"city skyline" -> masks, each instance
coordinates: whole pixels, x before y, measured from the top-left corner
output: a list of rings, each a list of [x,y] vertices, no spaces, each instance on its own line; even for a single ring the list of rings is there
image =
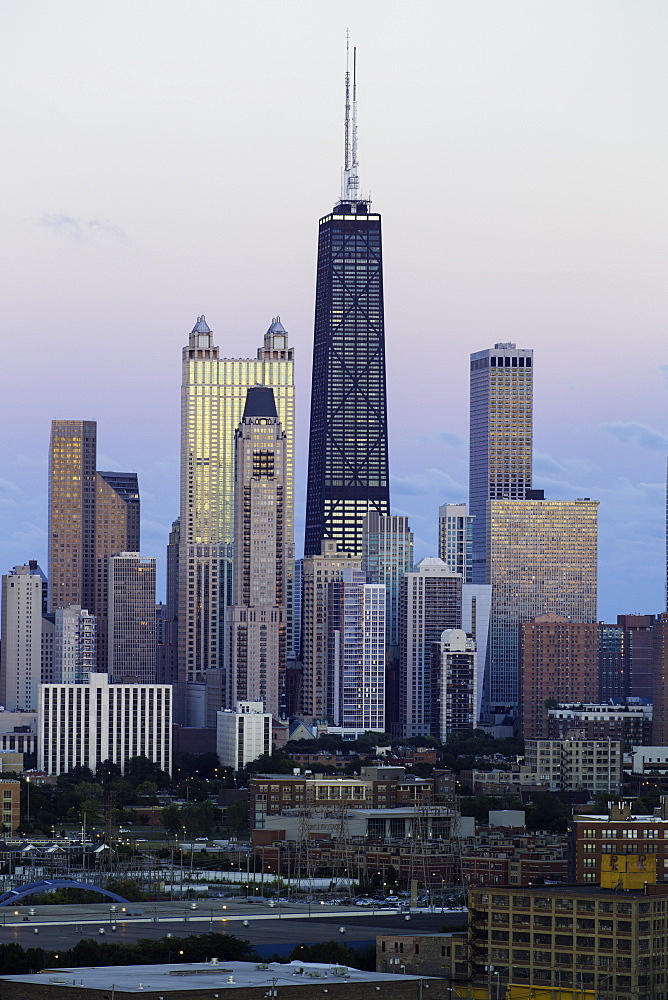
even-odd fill
[[[364,90],[361,127],[365,176],[373,180],[372,203],[383,209],[392,513],[410,517],[416,559],[437,553],[438,506],[466,499],[468,354],[508,339],[535,352],[534,435],[539,442],[532,485],[556,500],[585,495],[600,498],[600,618],[663,610],[666,420],[663,276],[665,139],[658,129],[666,13],[657,3],[637,9],[550,3],[539,10],[520,2],[502,14],[487,2],[467,11],[421,3],[410,15],[391,9],[380,26],[371,3],[361,3],[353,32]],[[162,581],[168,528],[178,513],[178,378],[172,361],[196,315],[205,312],[227,357],[247,357],[272,315],[281,314],[297,351],[296,515],[303,519],[315,249],[313,222],[338,189],[340,85],[346,24],[298,2],[282,20],[263,3],[264,25],[232,4],[225,26],[209,6],[196,3],[185,19],[173,11],[156,18],[162,46],[146,53],[157,24],[152,3],[139,4],[132,33],[127,31],[128,5],[92,15],[73,2],[60,17],[42,10],[35,35],[31,3],[11,12],[3,72],[15,98],[5,120],[15,156],[6,168],[13,197],[5,225],[7,368],[21,371],[23,343],[31,341],[31,406],[2,445],[0,524],[2,571],[34,559],[46,566],[46,453],[50,419],[96,419],[100,427],[100,468],[138,471],[143,491],[143,551],[159,558]],[[298,158],[301,188],[278,232],[271,210],[284,198]],[[6,414],[17,412],[26,386],[20,378],[7,384]],[[236,36],[230,60],[220,60],[215,40],[226,28]],[[410,122],[400,157],[394,120]],[[264,58],[284,45],[285,61]],[[177,59],[190,73],[169,76]]]

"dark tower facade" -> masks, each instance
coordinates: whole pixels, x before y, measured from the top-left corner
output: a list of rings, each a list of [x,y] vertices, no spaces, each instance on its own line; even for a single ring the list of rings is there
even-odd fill
[[[318,555],[324,539],[334,539],[342,550],[362,555],[363,519],[371,510],[389,516],[389,497],[381,217],[371,211],[369,200],[360,196],[357,165],[355,69],[353,70],[351,119],[350,74],[346,71],[346,138],[342,196],[331,213],[320,219],[319,230],[306,515],[305,556]]]

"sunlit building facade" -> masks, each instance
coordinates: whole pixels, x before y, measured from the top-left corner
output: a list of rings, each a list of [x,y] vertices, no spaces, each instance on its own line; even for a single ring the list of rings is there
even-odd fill
[[[49,609],[76,604],[92,610],[95,606],[95,549],[96,441],[97,425],[95,421],[66,420],[53,420],[51,426],[49,458],[48,521],[48,553]]]
[[[255,359],[221,359],[210,328],[202,315],[194,326],[183,352],[181,431],[181,494],[178,572],[178,642],[182,721],[201,726],[206,718],[205,690],[207,671],[223,669],[225,653],[225,612],[231,600],[231,566],[234,516],[234,437],[243,413],[248,388],[259,384],[273,388],[280,423],[286,436],[286,491],[285,532],[286,544],[293,545],[294,469],[294,353],[288,345],[288,334],[278,318],[272,322]],[[288,595],[291,589],[292,565],[288,569]],[[287,632],[291,633],[291,617],[288,613]],[[220,703],[212,706],[213,720]],[[214,685],[211,689],[221,691],[223,687]]]
[[[470,360],[470,457],[468,514],[472,517],[472,583],[490,583],[485,567],[486,551],[487,500],[523,500],[530,497],[532,485],[533,385],[533,351],[526,349],[518,349],[514,343],[502,342],[489,349],[473,353]]]
[[[487,565],[492,587],[492,603],[484,699],[488,706],[516,706],[518,699],[519,632],[521,624],[545,613],[561,615],[573,622],[597,622],[597,543],[598,501],[580,499],[575,501],[524,501],[492,500],[488,502],[487,527]]]

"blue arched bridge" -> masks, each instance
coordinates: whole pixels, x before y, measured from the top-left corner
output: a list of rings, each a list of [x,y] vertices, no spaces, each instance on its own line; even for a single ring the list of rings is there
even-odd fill
[[[76,881],[69,879],[50,879],[32,883],[8,891],[0,895],[0,907],[14,904],[20,899],[27,896],[62,888],[88,890],[99,894],[125,905],[131,905],[130,901],[111,891],[91,883]]]

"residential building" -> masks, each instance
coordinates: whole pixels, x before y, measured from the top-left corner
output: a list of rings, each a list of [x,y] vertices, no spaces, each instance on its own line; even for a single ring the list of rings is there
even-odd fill
[[[575,814],[569,823],[570,853],[573,865],[571,873],[577,883],[599,883],[601,878],[601,861],[604,856],[624,855],[650,856],[655,859],[657,882],[668,882],[668,814],[665,795],[660,806],[653,815],[635,809],[638,804],[633,800],[626,800],[610,802],[606,813]],[[666,753],[666,748],[643,748],[647,750],[657,749]]]
[[[97,670],[106,671],[108,666],[107,623],[108,599],[108,558],[124,552],[137,552],[141,551],[140,536],[140,500],[138,478],[135,473],[96,471],[95,478],[95,602],[89,609],[97,617]]]
[[[320,555],[324,541],[333,540],[342,551],[362,556],[364,518],[371,510],[388,517],[390,511],[388,457],[381,218],[360,191],[357,156],[356,109],[356,88],[353,82],[352,114],[350,118],[349,77],[346,73],[345,156],[341,197],[331,212],[320,219],[319,229],[306,512],[305,557]]]
[[[385,731],[385,687],[386,589],[384,584],[367,583],[364,570],[345,567],[340,579],[331,581],[328,586],[327,637],[328,676],[327,683],[327,718],[344,729]]]
[[[651,632],[652,695],[653,711],[653,740],[658,745],[668,746],[668,613],[661,615],[653,626]]]
[[[548,734],[548,712],[550,705],[556,708],[559,703],[596,702],[598,694],[598,646],[599,626],[594,622],[589,623],[573,622],[562,615],[545,612],[520,625],[520,665],[518,722],[520,733],[525,737],[546,738]]]
[[[255,386],[248,389],[243,415],[235,437],[235,485],[233,565],[233,604],[229,611],[228,692],[225,704],[235,704],[240,701],[262,702],[267,712],[276,717],[285,713],[286,613],[288,560],[294,555],[286,534],[286,509],[287,441],[278,416],[273,391],[270,387]]]
[[[49,610],[76,604],[95,611],[95,549],[96,441],[97,425],[95,421],[66,420],[53,420],[51,426],[49,461],[48,518]]]
[[[483,702],[483,690],[489,638],[489,629],[492,599],[492,584],[478,584],[464,583],[462,587],[462,616],[461,627],[474,641],[477,653],[477,675],[475,701],[475,715],[476,723],[481,718]]]
[[[85,683],[91,671],[95,671],[97,666],[97,620],[91,613],[77,605],[73,605],[63,608],[57,608],[54,614],[54,651],[51,683]],[[44,664],[42,672],[42,682],[50,682],[44,675]]]
[[[584,790],[593,794],[617,794],[621,790],[622,762],[621,745],[619,741],[586,739],[583,734],[574,731],[566,738],[558,740],[525,739],[525,761],[541,784],[546,783],[551,790],[572,791]]]
[[[597,619],[597,526],[598,502],[584,498],[572,502],[536,500],[489,500],[487,504],[487,562],[488,582],[492,584],[492,601],[484,696],[486,709],[498,706],[516,707],[518,699],[519,630],[521,624],[545,613],[559,614],[575,623],[595,623]]]
[[[108,558],[108,601],[107,624],[108,648],[108,672],[111,682],[127,682],[131,680],[143,684],[155,684],[156,676],[156,559],[133,552],[124,552]]]
[[[42,619],[46,581],[43,573],[35,561],[31,560],[27,565],[14,567],[10,573],[2,576],[2,641],[0,647],[0,702],[8,710],[36,711],[42,667]]]
[[[470,451],[468,515],[472,518],[472,583],[491,583],[487,567],[487,501],[492,500],[527,500],[532,494],[533,384],[533,350],[519,349],[512,342],[502,342],[489,349],[473,353],[470,360]]]
[[[560,704],[555,708],[548,709],[547,731],[546,735],[548,739],[562,739],[575,729],[585,733],[587,740],[600,740],[611,739],[621,743],[623,753],[630,753],[634,746],[649,745],[652,741],[652,706],[632,704]]]
[[[411,572],[405,574],[401,580],[400,613],[400,705],[398,728],[403,731],[395,733],[408,738],[434,734],[437,727],[435,705],[433,700],[432,659],[434,645],[440,642],[444,629],[461,628],[462,612],[462,577],[452,573],[441,559],[428,557],[421,560]]]
[[[279,419],[285,438],[286,461],[284,545],[293,545],[294,471],[294,350],[288,346],[288,335],[279,318],[273,319],[255,359],[222,359],[203,315],[199,316],[183,352],[181,431],[181,508],[179,530],[178,579],[178,653],[181,719],[189,725],[201,726],[208,718],[215,726],[215,712],[220,708],[223,688],[220,677],[211,678],[209,714],[206,706],[207,671],[222,671],[225,665],[225,610],[231,602],[231,568],[234,516],[234,478],[235,434],[242,418],[248,388],[258,385],[272,387]],[[290,564],[286,583],[288,614],[285,642],[291,643],[291,590],[292,568]]]
[[[624,629],[626,681],[629,695],[635,698],[653,699],[653,628],[659,619],[657,615],[624,614],[617,616],[617,625]]]
[[[262,702],[239,701],[234,710],[229,709],[219,710],[217,714],[217,752],[221,765],[239,771],[260,756],[272,754],[272,715],[265,711]]]
[[[0,781],[0,800],[2,804],[1,820],[2,832],[11,835],[16,834],[21,824],[20,803],[20,798],[21,786],[18,780],[1,778]]]
[[[172,690],[170,685],[109,683],[107,674],[91,673],[86,684],[44,684],[40,686],[37,731],[38,770],[54,775],[66,773],[79,766],[90,768],[94,773],[101,762],[108,761],[119,765],[123,773],[130,758],[144,756],[171,774]]]
[[[409,934],[396,931],[376,936],[376,968],[383,972],[397,972],[414,975],[431,975],[438,976],[449,982],[458,981],[468,985],[468,944],[466,932],[459,932],[424,934]],[[457,993],[451,991],[450,995],[456,1000]]]
[[[527,885],[518,890],[471,889],[469,896],[469,950],[473,982],[486,987],[490,996],[498,981],[502,991],[508,981],[517,986],[544,987],[572,998],[587,995],[602,1000],[665,1000],[667,995],[665,978],[668,950],[665,928],[668,886],[648,884],[643,888],[625,890],[579,885],[559,885],[556,891],[545,885]]]
[[[464,502],[459,504],[446,504],[439,507],[439,556],[446,564],[451,571],[460,574],[465,584],[472,584],[472,534],[473,518],[467,514],[467,506]]]
[[[444,741],[452,734],[474,729],[476,725],[477,660],[475,641],[461,629],[449,629],[443,631],[439,643],[435,644],[432,666],[432,681],[438,722],[437,727],[438,738]]]
[[[299,714],[312,721],[323,721],[326,717],[327,711],[328,589],[330,582],[341,578],[344,568],[361,569],[361,558],[349,552],[340,552],[335,541],[325,540],[319,555],[305,557],[302,566],[302,671],[299,695]]]

